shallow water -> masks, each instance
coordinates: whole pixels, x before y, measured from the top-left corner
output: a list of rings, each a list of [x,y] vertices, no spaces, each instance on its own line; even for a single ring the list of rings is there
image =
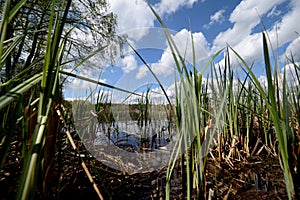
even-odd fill
[[[130,174],[135,173],[147,172],[160,169],[165,166],[166,166],[169,160],[171,152],[176,142],[174,135],[175,135],[175,128],[173,127],[170,132],[167,127],[168,125],[167,121],[153,121],[145,126],[141,127],[137,121],[131,121],[127,122],[120,122],[114,125],[108,124],[99,124],[95,127],[90,127],[85,130],[95,130],[95,137],[91,137],[91,133],[86,133],[82,139],[87,149],[96,159],[105,164],[120,171],[124,171]],[[170,139],[170,138],[172,138],[172,143]]]
[[[162,135],[165,137],[158,137],[158,134],[151,135],[145,138],[144,138],[139,135],[135,134],[131,134],[127,132],[125,132],[113,131],[112,133],[108,134],[106,134],[102,132],[98,133],[97,137],[94,142],[95,146],[100,145],[100,146],[109,144],[109,143],[114,145],[120,148],[126,147],[130,147],[131,151],[138,152],[143,148],[158,149],[160,149],[164,147],[169,144],[170,140],[168,136],[166,135]]]

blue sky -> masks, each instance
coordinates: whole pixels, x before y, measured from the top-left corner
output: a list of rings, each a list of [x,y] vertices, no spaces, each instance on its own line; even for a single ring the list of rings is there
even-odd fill
[[[222,1],[218,0],[153,0],[149,1],[162,18],[174,39],[181,53],[186,55],[187,61],[191,61],[192,55],[190,39],[190,27],[192,28],[192,32],[196,46],[197,67],[200,71],[203,65],[208,58],[219,50],[223,48],[228,44],[232,47],[250,64],[256,62],[254,69],[258,76],[263,77],[262,54],[262,37],[261,32],[265,26],[274,49],[278,51],[278,61],[285,62],[285,56],[292,52],[298,59],[300,42],[299,38],[300,28],[298,20],[300,19],[300,0],[274,0],[270,1],[254,0],[227,0]],[[144,0],[108,0],[110,7],[110,11],[114,12],[118,17],[118,27],[117,29],[119,34],[127,34],[129,42],[136,48],[159,78],[170,96],[174,95],[174,87],[175,73],[173,60],[159,24],[155,17],[151,12]],[[140,92],[150,84],[153,91],[161,92],[155,80],[147,68],[131,50],[131,49],[125,46],[124,55],[117,57],[114,65],[97,63],[98,71],[86,71],[82,74],[91,78],[99,77],[101,81],[129,90]],[[73,83],[72,89],[77,88],[87,89],[87,85],[79,81]],[[223,53],[215,62],[222,65],[223,61]],[[67,94],[68,97],[79,95],[69,91]],[[123,99],[118,93],[118,99]],[[231,61],[235,62],[234,57]]]

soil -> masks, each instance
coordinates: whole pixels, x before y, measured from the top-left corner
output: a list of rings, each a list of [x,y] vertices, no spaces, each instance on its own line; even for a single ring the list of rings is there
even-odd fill
[[[81,163],[85,162],[104,199],[165,199],[166,172],[166,168],[156,171],[148,173],[129,175],[123,173],[106,166],[89,156],[81,157],[75,155],[67,139],[65,137],[61,139],[62,151],[57,150],[56,155],[48,168],[47,167],[46,176],[43,180],[39,180],[39,185],[36,189],[35,199],[99,199],[92,185],[82,167]],[[247,159],[233,160],[234,159],[218,161],[215,157],[216,152],[211,151],[211,155],[207,160],[206,168],[205,193],[207,199],[287,199],[284,178],[277,155],[273,155],[264,150],[257,156],[252,156]],[[15,137],[3,168],[0,172],[0,199],[14,199],[16,194],[21,174],[22,159],[21,158],[21,138]],[[178,164],[173,173],[171,184],[171,199],[185,199],[184,185],[182,185],[181,169],[178,160]],[[295,189],[298,200],[300,192],[299,174],[292,174],[295,181]],[[79,139],[75,137],[80,153],[88,155]],[[192,194],[195,199],[196,194]]]

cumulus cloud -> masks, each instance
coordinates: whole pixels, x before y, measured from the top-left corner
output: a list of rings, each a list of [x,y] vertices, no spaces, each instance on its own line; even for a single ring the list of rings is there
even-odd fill
[[[224,18],[223,13],[226,11],[224,9],[217,11],[214,15],[210,16],[211,23],[212,22],[219,22],[223,20]]]
[[[174,35],[172,35],[172,38],[175,42],[176,46],[178,49],[181,56],[185,58],[185,60],[189,63],[193,63],[193,51],[191,39],[191,32],[186,29],[183,29]],[[170,47],[167,47],[164,51],[161,57],[158,61],[159,62],[151,64],[151,68],[156,74],[161,75],[167,76],[173,74],[175,69],[175,64],[174,60]],[[209,45],[205,37],[202,32],[196,32],[192,34],[194,42],[195,48],[196,66],[200,66],[203,61],[207,58],[208,58],[208,51]]]
[[[127,73],[131,71],[136,69],[137,67],[137,62],[134,56],[131,54],[132,55],[128,55],[122,58],[120,63],[120,67],[121,66],[123,71],[125,72],[123,73]]]
[[[154,74],[158,75],[162,75],[166,77],[172,74],[174,74],[174,68],[172,67],[174,62],[170,65],[165,65],[165,63],[161,60],[160,59],[159,63],[155,63],[151,65],[151,68],[154,73]]]
[[[223,13],[226,11],[224,9],[220,9],[222,10],[219,10],[214,14],[210,16],[210,20],[209,24],[204,25],[204,28],[208,28],[214,24],[215,23],[220,23],[224,21],[224,17]]]
[[[76,90],[82,89],[86,89],[88,90],[92,88],[93,89],[97,87],[97,85],[88,81],[79,79],[79,78],[68,77],[67,81],[68,85],[67,83],[66,87]],[[83,68],[79,68],[81,69],[76,71],[76,75],[87,78],[91,79],[91,80],[100,82],[105,83],[107,82],[107,79],[103,78],[101,78],[101,72],[98,70],[94,70]],[[69,69],[65,71],[72,71]]]
[[[212,45],[208,43],[202,32],[193,33],[194,40],[196,47],[196,61],[198,66],[207,56],[217,52],[228,44],[236,50],[246,61],[251,63],[262,59],[262,36],[260,29],[256,32],[256,28],[260,26],[261,20],[260,16],[263,18],[270,18],[282,14],[279,9],[281,4],[285,2],[284,0],[263,1],[259,0],[251,0],[253,1],[242,0],[235,8],[228,19],[232,26],[225,31],[219,33],[214,40]],[[112,10],[118,15],[119,27],[119,31],[124,33],[129,32],[134,29],[141,29],[139,32],[131,32],[132,41],[134,45],[148,33],[148,28],[142,29],[143,27],[153,27],[155,18],[144,1],[140,0],[135,1],[129,0],[120,1],[116,0],[110,0]],[[274,48],[281,47],[286,44],[288,47],[285,53],[289,55],[291,50],[296,57],[300,43],[298,36],[295,32],[300,32],[300,28],[297,21],[300,17],[300,1],[292,0],[290,3],[290,10],[278,21],[273,25],[267,27],[267,32]],[[157,75],[166,76],[174,74],[174,61],[169,47],[164,47],[162,55],[156,63],[149,64],[151,68]],[[188,62],[192,63],[192,51],[190,37],[190,31],[183,29],[172,36],[181,54]],[[175,2],[170,0],[162,0],[154,6],[161,16],[171,14],[183,7],[191,7],[198,0],[180,0]],[[138,66],[134,56],[127,56],[120,62],[124,73],[134,72],[133,77],[143,81],[145,77],[150,74],[146,66]],[[225,9],[221,9],[210,16],[210,23],[206,26],[210,26],[215,23],[220,23],[224,18]]]
[[[179,50],[181,55],[184,56],[186,61],[190,63],[194,62],[193,61],[193,52],[191,36],[191,32],[186,29],[182,29],[177,33],[173,36],[173,40],[175,41],[176,45]],[[209,55],[207,54],[209,47],[209,45],[205,37],[202,32],[194,32],[193,34],[192,32],[195,47],[196,61],[197,64],[199,64]]]
[[[110,10],[117,15],[118,27],[118,32],[121,34],[127,34],[131,44],[134,46],[138,45],[139,41],[145,36],[149,33],[149,29],[154,27],[154,22],[156,19],[149,8],[145,1],[141,0],[134,1],[130,0],[109,0]],[[161,16],[169,15],[175,12],[179,9],[183,7],[191,7],[199,0],[180,0],[176,1],[170,0],[162,0],[153,6]],[[173,73],[172,68],[174,65],[172,55],[165,50],[165,51],[158,62],[151,65],[152,70],[159,75],[163,75],[167,76]],[[127,56],[117,63],[122,69],[125,74],[133,70],[137,69],[137,62],[135,57],[131,56]],[[147,75],[148,69],[144,66],[140,66],[137,71],[136,76],[137,79],[141,79]],[[194,36],[197,43],[206,47],[207,43],[202,33],[196,33]],[[152,46],[154,41],[157,43],[162,43],[161,41],[151,40]],[[181,34],[188,34],[188,31],[184,30],[186,32],[181,32]],[[188,52],[189,58],[190,60],[190,52]],[[185,37],[183,42],[187,41]],[[164,39],[164,36],[159,37]],[[179,44],[182,45],[187,45],[185,44]],[[204,2],[203,0],[200,2]],[[156,33],[157,35],[160,33]],[[164,46],[162,50],[165,48]]]
[[[124,34],[122,33],[127,33],[130,38],[133,38],[137,40],[141,39],[143,36],[147,34],[147,29],[144,29],[139,32],[135,32],[134,31],[135,35],[130,35],[130,31],[135,29],[147,27],[153,27],[154,25],[155,16],[152,13],[145,1],[137,0],[139,1],[127,0],[109,0],[110,7],[111,11],[117,15],[118,27],[118,32]]]
[[[178,1],[170,0],[161,0],[161,2],[155,5],[155,7],[158,13],[162,16],[166,14],[171,14],[177,11],[179,8],[184,7],[192,7],[194,3],[195,3],[199,0],[176,0]]]
[[[186,29],[182,29],[182,30],[172,35],[172,39],[174,40],[177,47],[181,56],[189,63],[193,63],[193,50],[191,40],[191,32]],[[164,48],[164,50],[160,58],[156,63],[152,63],[150,66],[153,72],[157,75],[162,75],[165,77],[174,74],[175,68],[175,64],[174,59],[170,47]],[[205,37],[202,32],[196,32],[192,34],[194,42],[195,48],[195,52],[196,62],[197,66],[201,66],[201,63],[208,57],[208,53],[209,45]],[[140,79],[147,75],[148,70],[144,67],[140,67],[136,77]]]
[[[291,42],[290,43],[286,49],[284,54],[282,55],[281,60],[281,61],[285,61],[287,57],[288,58],[290,59],[292,58],[296,58],[300,56],[299,54],[300,42],[300,37],[298,34],[297,37]]]
[[[137,41],[147,34],[147,28],[154,27],[154,22],[156,18],[152,13],[147,4],[144,0],[121,0],[123,1],[117,0],[109,0],[110,10],[117,15],[118,27],[118,32],[124,34],[128,34],[129,38],[133,39]],[[161,0],[160,2],[154,5],[155,10],[162,16],[171,14],[175,12],[179,9],[183,7],[190,7],[199,0],[180,0],[176,1],[170,0]],[[140,28],[140,32],[131,32],[131,30],[135,30]]]
[[[163,53],[161,57],[158,61],[157,63],[153,63],[151,64],[151,68],[155,74],[160,75],[168,76],[169,75],[173,73],[174,73],[174,60],[169,48],[167,48]]]
[[[160,87],[156,87],[158,88],[152,88],[150,92],[150,96],[153,103],[167,103],[167,101],[166,97],[164,93]],[[175,87],[175,83],[174,83],[168,87],[164,88],[168,97],[171,102],[171,103],[175,103],[175,98],[176,94]]]
[[[238,44],[249,37],[253,28],[260,23],[260,19],[258,15],[264,15],[276,5],[277,5],[285,1],[283,0],[275,0],[271,2],[256,0],[249,1],[243,0],[234,10],[231,14],[229,20],[233,25],[233,27],[228,29],[224,32],[219,33],[217,37],[215,38],[214,43],[214,49],[219,49],[223,47],[228,43],[232,46],[234,46]]]
[[[300,44],[299,37],[300,29],[298,19],[300,19],[300,1],[292,1],[291,6],[291,11],[284,16],[283,17],[281,21],[275,26],[273,28],[269,33],[271,38],[273,38],[272,42],[273,42],[274,45],[277,42],[276,37],[278,34],[278,46],[280,47],[287,43],[289,44],[285,52],[282,57],[283,62],[284,61],[286,60],[286,56],[290,57],[291,54],[298,57],[300,56],[299,50]]]
[[[141,79],[147,75],[148,69],[147,67],[143,65],[144,66],[139,67],[138,71],[136,75],[136,77],[137,79]]]
[[[277,6],[284,2],[283,0],[275,0],[271,2],[255,0],[251,1],[242,1],[234,10],[231,14],[229,20],[234,26],[218,34],[213,43],[212,52],[215,52],[228,44],[232,47],[248,62],[258,61],[262,59],[262,37],[261,32],[254,32],[254,28],[260,23],[260,19],[258,15],[263,16],[270,15],[270,13],[275,12]],[[295,0],[290,2],[290,10],[278,21],[269,28],[267,26],[267,32],[273,48],[279,48],[288,43],[290,43],[288,50],[289,52],[291,49],[295,50],[298,38],[295,32],[300,32],[300,28],[297,21],[300,17],[300,2]],[[224,64],[224,59],[220,62]]]
[[[93,102],[95,100],[93,95],[91,94],[97,94],[98,89],[102,86],[98,85],[89,81],[78,78],[71,77],[67,77],[63,90],[64,90],[65,98],[69,100],[84,99],[85,99],[89,96],[91,97]],[[80,70],[76,70],[76,74],[83,77],[91,79],[91,80],[103,83],[107,83],[107,79],[105,78],[101,78],[101,72],[98,71],[100,70],[93,70],[81,68]],[[65,70],[68,71],[72,71],[69,69]],[[89,100],[91,100],[90,97]]]

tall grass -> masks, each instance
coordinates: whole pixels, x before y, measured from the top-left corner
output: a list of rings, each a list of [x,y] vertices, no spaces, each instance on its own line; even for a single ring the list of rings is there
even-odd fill
[[[201,91],[206,91],[202,86],[202,78],[205,71],[212,63],[215,57],[217,57],[221,51],[217,52],[205,65],[199,73],[196,69],[195,54],[193,52],[193,66],[192,70],[189,70],[184,58],[180,53],[180,52],[159,15],[155,11],[149,3],[149,6],[156,17],[161,24],[165,32],[166,38],[172,53],[176,68],[179,75],[179,84],[176,79],[176,98],[177,130],[179,135],[176,146],[173,150],[167,171],[166,199],[170,199],[171,176],[177,160],[180,155],[185,155],[181,157],[182,169],[182,175],[186,181],[183,186],[186,190],[186,198],[191,200],[193,188],[196,188],[198,198],[200,197],[200,193],[204,191],[204,182],[205,158],[213,137],[208,138],[205,144],[203,143],[203,131],[207,130],[204,124],[206,124],[205,120],[212,117],[217,122],[221,121],[222,112],[210,113],[206,99],[208,95],[207,93],[201,94]],[[225,102],[225,94],[220,102],[215,102],[219,107],[215,109],[223,110]],[[217,124],[212,131],[212,135],[219,128]],[[214,96],[221,94],[218,89],[218,92],[214,92]],[[192,42],[193,44],[193,39],[191,35]]]
[[[20,180],[17,199],[27,199],[34,198],[36,186],[39,181],[39,177],[45,177],[45,172],[47,167],[47,157],[45,157],[46,149],[45,145],[49,141],[45,138],[50,136],[51,132],[47,125],[51,117],[56,117],[50,114],[53,108],[53,102],[57,102],[60,94],[59,89],[59,73],[64,53],[64,47],[67,36],[63,32],[65,23],[68,16],[68,11],[71,4],[71,0],[58,3],[55,1],[51,1],[50,15],[48,23],[48,34],[45,43],[46,46],[43,61],[43,67],[42,72],[31,77],[26,80],[24,74],[28,69],[20,72],[12,79],[1,85],[1,99],[0,108],[3,113],[5,108],[7,112],[11,112],[11,108],[15,105],[24,105],[24,101],[23,94],[27,95],[31,93],[32,88],[40,88],[40,92],[38,102],[37,121],[33,133],[27,133],[32,135],[32,141],[27,151],[26,141],[23,145],[23,163],[22,176]],[[12,59],[8,57],[11,52],[18,44],[23,36],[22,34],[12,39],[13,42],[5,40],[7,26],[21,7],[23,6],[26,1],[22,0],[11,9],[10,1],[6,0],[1,26],[1,43],[0,47],[1,63],[1,69],[4,62],[8,62],[7,59]],[[25,108],[21,107],[19,112],[12,115],[15,120],[11,121],[4,120],[2,124],[11,124],[18,125],[20,118],[27,118],[23,120],[24,126],[24,131],[26,128],[25,124],[28,116],[22,116]],[[4,140],[7,150],[9,147],[10,140]],[[12,137],[14,130],[6,133],[8,137]],[[32,62],[29,69],[38,64],[37,62]],[[25,79],[25,81],[17,85],[14,82]],[[29,100],[30,105],[35,99]],[[6,71],[10,71],[7,66],[6,64]],[[2,163],[6,158],[2,157]],[[23,134],[24,139],[27,136]],[[8,44],[7,47],[3,45]]]
[[[233,168],[232,161],[254,156],[256,143],[260,140],[269,148],[273,149],[273,154],[278,153],[284,176],[287,192],[289,199],[295,198],[292,171],[294,167],[299,167],[299,153],[296,142],[300,140],[300,110],[299,97],[300,69],[293,57],[287,58],[287,63],[281,75],[277,64],[271,65],[268,38],[266,33],[262,33],[263,52],[267,81],[267,88],[262,84],[256,76],[251,67],[235,50],[230,47],[226,48],[224,66],[214,65],[214,60],[222,53],[223,49],[214,54],[201,69],[197,71],[193,36],[191,32],[193,58],[192,69],[187,66],[185,57],[181,54],[161,18],[149,4],[150,8],[164,29],[167,41],[171,50],[178,75],[175,80],[176,86],[176,93],[175,110],[171,110],[176,117],[178,139],[168,164],[166,178],[166,199],[170,199],[172,187],[171,183],[173,171],[179,162],[181,167],[183,192],[187,199],[208,197],[205,173],[208,155],[212,155],[211,150],[215,150],[218,154],[217,162],[224,162]],[[142,95],[68,72],[62,70],[66,39],[71,32],[63,33],[68,16],[71,0],[59,1],[51,1],[50,17],[48,22],[44,56],[36,60],[29,66],[1,85],[0,90],[1,132],[1,169],[4,164],[15,132],[18,126],[23,128],[22,158],[23,163],[22,176],[19,183],[17,199],[34,199],[35,190],[41,178],[45,178],[47,165],[47,136],[51,134],[47,126],[53,117],[52,112],[60,94],[60,78],[61,74],[81,79],[85,81],[138,96]],[[27,0],[20,1],[11,9],[11,0],[6,0],[0,27],[0,71],[4,67],[13,49],[18,46],[25,36],[21,34],[6,40],[9,23]],[[149,107],[151,103],[149,97],[149,90],[140,98],[140,126],[146,125],[149,120]],[[236,66],[231,62],[229,52],[239,59],[244,76],[237,75],[234,70]],[[28,125],[32,122],[25,112],[27,110],[33,111],[37,120],[33,132],[28,131]],[[171,102],[159,80],[138,52],[134,50],[148,68],[161,87],[169,103]],[[28,78],[26,73],[42,62],[42,70]],[[101,113],[103,96],[99,95],[95,110]],[[92,56],[106,47],[103,47],[90,54],[79,63],[75,68]],[[288,77],[287,66],[291,68],[293,72]],[[203,76],[210,67],[210,72],[208,77]],[[225,151],[225,145],[229,146],[229,150]],[[30,97],[25,100],[24,94]],[[37,107],[37,112],[34,111],[33,107]],[[110,119],[104,118],[105,123]],[[31,144],[26,143],[31,140]]]
[[[297,99],[299,96],[299,90],[295,89],[299,86],[299,68],[294,60],[290,59],[291,65],[295,71],[292,84],[288,84],[285,69],[282,78],[278,77],[279,71],[275,65],[273,73],[269,55],[269,51],[266,32],[262,34],[263,52],[267,81],[267,89],[262,85],[256,76],[252,69],[240,55],[232,48],[228,47],[224,65],[222,68],[213,64],[214,59],[219,55],[220,51],[213,55],[207,64],[203,66],[200,72],[196,71],[195,60],[193,64],[193,70],[189,71],[185,63],[185,58],[181,56],[177,47],[171,36],[168,32],[161,18],[149,4],[150,8],[160,23],[165,32],[166,37],[174,59],[175,65],[179,74],[179,82],[176,87],[176,103],[177,125],[179,137],[176,148],[174,148],[173,154],[168,166],[167,174],[166,199],[170,198],[172,172],[178,159],[182,155],[181,159],[182,165],[183,187],[186,191],[186,199],[192,199],[192,192],[196,190],[197,198],[207,198],[208,194],[205,191],[205,180],[204,176],[206,156],[208,152],[202,152],[206,145],[210,148],[211,140],[210,138],[207,144],[201,134],[209,134],[206,130],[211,127],[205,127],[204,123],[211,119],[214,123],[212,134],[217,134],[219,139],[217,144],[215,144],[219,152],[219,161],[225,160],[230,166],[234,166],[230,159],[244,157],[240,154],[245,151],[247,156],[251,156],[255,151],[255,145],[259,140],[259,138],[264,139],[265,146],[269,146],[276,151],[276,144],[274,147],[274,140],[278,141],[278,150],[280,154],[280,161],[284,175],[286,185],[286,189],[289,199],[295,198],[295,194],[290,166],[292,161],[291,155],[295,160],[295,151],[292,152],[289,147],[291,144],[295,149],[294,142],[296,136],[295,129],[299,124],[299,117],[297,113],[299,112],[299,103]],[[229,54],[230,51],[238,58],[241,63],[245,76],[244,80],[240,80],[242,76],[235,75],[232,63]],[[203,72],[211,65],[211,71],[210,76],[212,81],[210,83],[211,94],[208,95],[205,91],[205,85],[202,81]],[[224,145],[226,142],[230,144],[230,150],[224,158]],[[271,135],[273,128],[276,134],[276,139]],[[297,85],[295,88],[291,85]]]
[[[289,164],[289,158],[288,147],[291,143],[291,140],[288,138],[291,137],[291,128],[289,122],[291,120],[290,109],[290,105],[287,98],[288,95],[287,90],[286,78],[286,74],[285,69],[283,74],[284,78],[281,86],[278,82],[278,75],[275,67],[274,74],[272,76],[272,68],[269,56],[269,50],[267,42],[267,37],[266,33],[263,33],[263,56],[264,56],[268,87],[267,88],[267,93],[265,93],[261,84],[253,72],[247,64],[241,57],[237,52],[232,49],[234,53],[238,56],[249,73],[263,100],[270,114],[276,134],[279,145],[280,155],[280,162],[282,165],[288,195],[289,199],[295,198],[295,193],[294,188],[293,181]],[[282,95],[280,98],[280,93]]]
[[[33,141],[30,147],[28,155],[25,158],[22,179],[21,177],[18,195],[17,199],[25,199],[32,198],[34,194],[32,193],[36,185],[38,174],[36,173],[40,167],[43,167],[43,153],[46,137],[46,125],[49,119],[53,103],[59,94],[59,76],[58,72],[60,68],[64,51],[64,42],[63,33],[64,25],[68,15],[68,11],[72,0],[68,0],[63,3],[57,16],[55,16],[55,1],[52,2],[51,7],[51,13],[49,21],[47,41],[46,44],[46,51],[44,59],[44,64],[41,83],[41,90],[39,99],[37,124],[33,134]]]

